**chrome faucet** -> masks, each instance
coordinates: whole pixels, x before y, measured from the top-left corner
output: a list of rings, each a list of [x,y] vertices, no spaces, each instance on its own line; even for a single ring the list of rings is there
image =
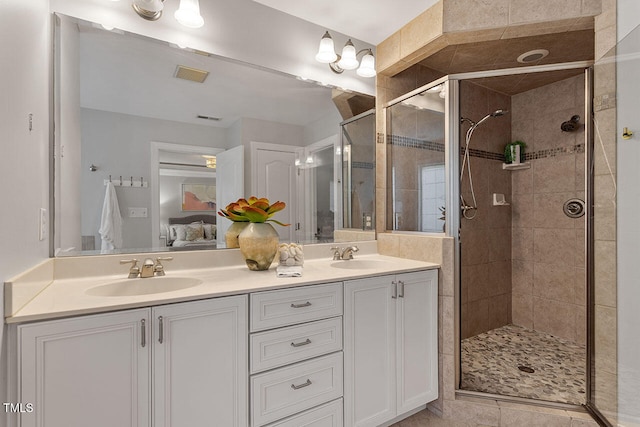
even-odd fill
[[[146,258],[143,263],[141,268],[137,266],[138,261],[137,259],[125,260],[121,260],[119,264],[125,264],[129,263],[133,265],[130,267],[128,278],[147,278],[155,276],[165,276],[164,267],[161,263],[161,261],[169,261],[173,260],[173,257],[158,257],[155,262],[150,258]]]
[[[154,269],[155,265],[154,261],[150,258],[146,258],[142,263],[142,267],[140,271],[140,278],[146,278],[153,277],[154,275]]]
[[[157,258],[156,259],[156,263],[153,269],[156,276],[164,276],[165,274],[164,267],[161,263],[161,261],[169,261],[173,260],[173,257],[159,257]]]
[[[356,246],[349,246],[351,247],[344,248],[341,255],[341,259],[344,260],[349,260],[353,259],[353,253],[359,251],[359,248]]]
[[[333,260],[349,260],[353,259],[353,253],[359,251],[359,248],[356,246],[351,246],[346,248],[332,247],[329,249],[333,251]]]
[[[127,264],[129,263],[133,265],[130,268],[128,278],[137,278],[140,274],[140,269],[137,265],[138,260],[136,259],[133,259],[129,260],[120,260],[120,264]]]

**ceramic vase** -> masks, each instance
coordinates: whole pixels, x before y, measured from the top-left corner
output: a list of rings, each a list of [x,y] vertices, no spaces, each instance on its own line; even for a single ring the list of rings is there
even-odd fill
[[[250,223],[239,235],[239,239],[240,250],[245,259],[248,268],[255,271],[266,270],[269,268],[275,256],[278,252],[279,240],[279,235],[270,223]]]
[[[240,234],[249,224],[249,222],[233,222],[231,226],[227,230],[225,234],[225,238],[226,248],[239,248],[239,243],[238,239]]]

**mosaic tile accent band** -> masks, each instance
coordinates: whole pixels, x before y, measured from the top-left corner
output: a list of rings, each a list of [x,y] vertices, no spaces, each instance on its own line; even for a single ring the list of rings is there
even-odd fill
[[[544,158],[555,157],[559,155],[567,155],[576,153],[580,154],[585,152],[585,144],[577,144],[577,145],[537,151],[532,153],[525,153],[525,160],[531,160]]]
[[[444,143],[435,142],[406,137],[395,135],[387,135],[387,144],[391,145],[412,148],[416,148],[428,150],[432,151],[443,152],[445,151],[445,147]]]
[[[416,148],[440,152],[444,152],[445,148],[443,143],[429,141],[395,135],[387,135],[386,142],[389,145],[412,148]],[[551,149],[542,150],[525,154],[525,161],[559,156],[560,155],[580,154],[585,152],[585,144],[578,144],[572,146],[562,147]],[[505,158],[503,153],[498,153],[470,148],[469,153],[471,157],[475,157],[482,158],[504,162]],[[385,139],[383,134],[377,133],[377,143],[384,143]],[[460,147],[460,155],[464,155],[464,147]]]
[[[508,325],[462,340],[462,360],[461,389],[511,396],[580,405],[585,403],[586,393],[586,350],[584,346],[544,333],[514,325]],[[524,371],[518,367],[532,368],[534,372]]]
[[[374,163],[368,162],[352,162],[352,168],[359,169],[374,169]]]

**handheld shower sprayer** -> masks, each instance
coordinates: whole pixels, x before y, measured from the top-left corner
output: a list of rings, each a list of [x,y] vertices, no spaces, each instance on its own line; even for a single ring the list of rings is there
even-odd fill
[[[465,149],[461,166],[460,183],[460,206],[463,217],[469,220],[475,218],[477,211],[477,203],[472,178],[469,154],[469,147],[471,138],[476,128],[490,118],[504,116],[509,110],[499,109],[488,114],[476,122],[468,118],[462,117],[460,119],[460,123],[468,122],[470,126],[466,133],[465,144]],[[467,204],[462,195],[462,186],[466,164],[467,168],[467,171],[469,179],[471,195],[473,201],[472,205]]]

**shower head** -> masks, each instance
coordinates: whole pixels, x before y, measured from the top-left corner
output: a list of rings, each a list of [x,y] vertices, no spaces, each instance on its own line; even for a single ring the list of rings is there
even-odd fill
[[[561,130],[564,132],[572,132],[578,129],[580,119],[580,115],[573,115],[569,121],[566,121],[561,124]]]
[[[472,126],[476,127],[478,126],[482,123],[490,118],[494,117],[498,117],[502,116],[508,112],[507,110],[499,109],[489,114],[488,114]]]

